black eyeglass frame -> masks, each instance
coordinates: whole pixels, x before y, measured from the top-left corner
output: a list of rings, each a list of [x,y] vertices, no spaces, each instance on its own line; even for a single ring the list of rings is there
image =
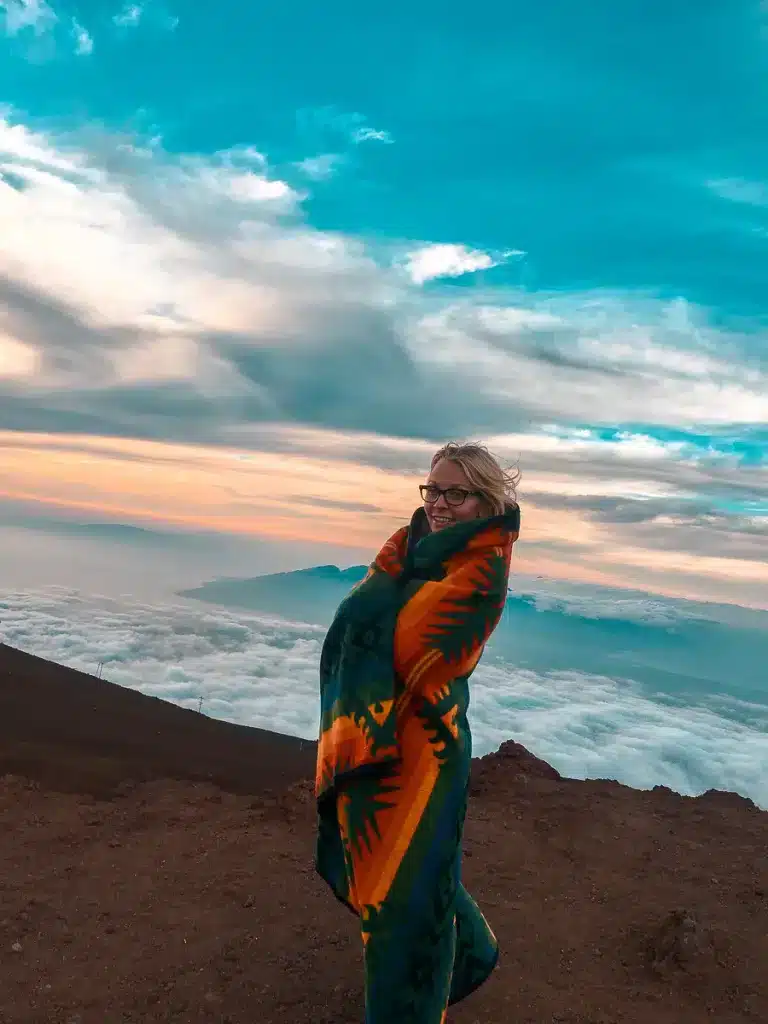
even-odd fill
[[[419,486],[419,490],[423,501],[429,504],[434,504],[442,496],[449,507],[460,507],[464,503],[469,496],[482,497],[482,493],[475,491],[468,491],[463,488],[455,487],[451,487],[443,489],[436,486],[424,484]],[[454,503],[448,499],[449,492],[457,492],[463,495],[460,501]],[[429,490],[436,491],[436,496],[432,499],[427,498],[426,493],[424,493]]]

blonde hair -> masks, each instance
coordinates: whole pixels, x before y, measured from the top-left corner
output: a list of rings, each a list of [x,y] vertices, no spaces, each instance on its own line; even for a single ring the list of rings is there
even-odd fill
[[[440,448],[431,459],[431,470],[442,460],[447,460],[461,467],[470,485],[481,494],[488,505],[492,515],[502,514],[508,504],[516,504],[516,488],[521,476],[520,470],[516,468],[511,472],[504,469],[498,460],[490,452],[486,446],[478,443],[461,443],[452,441]]]

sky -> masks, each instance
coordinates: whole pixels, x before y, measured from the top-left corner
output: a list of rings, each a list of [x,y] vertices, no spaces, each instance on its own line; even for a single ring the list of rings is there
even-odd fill
[[[473,12],[464,5],[394,2],[370,13],[351,3],[254,5],[222,0],[214,12],[202,5],[0,0],[0,562],[6,582],[139,591],[148,572],[188,587],[211,576],[364,561],[413,510],[432,451],[447,438],[480,439],[522,471],[520,573],[768,609],[768,7],[759,0],[505,3]]]

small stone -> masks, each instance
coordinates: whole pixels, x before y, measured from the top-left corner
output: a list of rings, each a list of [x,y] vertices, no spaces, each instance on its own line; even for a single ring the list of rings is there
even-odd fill
[[[15,953],[22,953],[23,948],[20,942],[16,941],[11,945],[11,951]]]

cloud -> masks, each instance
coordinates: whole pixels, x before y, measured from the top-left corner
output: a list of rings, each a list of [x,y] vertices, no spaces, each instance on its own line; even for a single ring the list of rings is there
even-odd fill
[[[77,407],[100,416],[106,403],[115,410],[139,397],[131,387],[168,389],[168,370],[153,380],[151,351],[177,351],[175,392],[167,397],[208,405],[229,388],[231,408],[246,420],[297,420],[324,427],[427,436],[494,431],[532,421],[653,421],[671,424],[763,422],[768,418],[765,375],[719,352],[733,339],[709,327],[690,306],[588,294],[563,297],[486,291],[421,307],[405,282],[385,267],[391,256],[352,238],[310,229],[302,219],[301,194],[271,174],[262,155],[248,148],[172,162],[156,145],[138,146],[95,140],[95,152],[51,144],[51,140],[6,123],[0,145],[7,153],[2,165],[25,183],[21,191],[7,187],[3,197],[10,229],[5,291],[17,341],[45,354],[37,395],[60,408],[63,386],[89,393]],[[73,337],[73,374],[45,373],[62,360],[54,315]],[[357,390],[347,388],[348,374],[358,365]],[[79,352],[100,350],[100,357],[77,362]]]
[[[303,219],[303,194],[272,173],[262,154],[245,147],[214,155],[171,158],[158,143],[103,137],[56,139],[6,121],[0,128],[1,167],[24,182],[22,190],[6,185],[1,193],[6,226],[5,291],[16,343],[34,347],[42,360],[33,400],[58,408],[79,391],[78,409],[101,416],[108,405],[117,413],[143,396],[153,405],[152,392],[212,412],[219,395],[242,421],[286,420],[330,428],[432,437],[497,431],[533,422],[650,422],[683,426],[768,422],[767,375],[737,356],[745,337],[708,324],[706,315],[683,301],[667,302],[618,294],[544,295],[500,288],[423,301],[392,264],[392,247],[310,228]],[[419,278],[487,264],[490,256],[457,249],[423,249],[412,267]],[[55,318],[72,338],[69,371],[64,371]],[[167,354],[153,368],[153,355],[162,348]]]
[[[392,144],[394,140],[391,134],[387,131],[374,129],[367,126],[363,126],[356,129],[352,132],[352,140],[358,144],[366,142],[381,142],[387,144]]]
[[[481,756],[512,737],[571,777],[614,778],[640,789],[662,784],[692,795],[713,787],[737,791],[768,808],[768,778],[765,773],[768,714],[765,704],[739,695],[736,683],[723,687],[701,685],[689,698],[643,686],[641,665],[637,665],[638,679],[613,678],[611,674],[518,667],[488,653],[473,677],[472,721],[475,753]],[[312,739],[317,735],[317,675],[324,630],[319,627],[198,606],[193,603],[165,606],[86,598],[74,591],[51,588],[31,593],[0,592],[3,641],[39,655],[93,673],[101,666],[107,679],[215,717]],[[558,645],[558,635],[550,635],[548,643]],[[685,646],[682,661],[693,655]]]
[[[179,18],[171,14],[160,4],[151,1],[146,3],[135,3],[129,0],[124,5],[112,18],[112,22],[119,30],[132,30],[142,26],[149,25],[157,29],[167,31],[174,31],[179,23]]]
[[[18,341],[12,337],[0,335],[0,379],[21,380],[33,376],[39,367],[39,359],[37,351],[31,346]]]
[[[314,181],[322,181],[327,180],[345,163],[345,158],[339,154],[320,154],[320,155],[306,158],[295,163],[295,167],[308,178]]]
[[[150,528],[173,527],[192,530],[210,530],[244,536],[256,534],[277,539],[297,539],[359,549],[377,546],[383,533],[394,528],[397,508],[406,504],[414,482],[377,469],[330,461],[331,444],[326,438],[325,453],[310,457],[295,449],[291,459],[279,452],[238,450],[103,438],[32,435],[11,432],[0,435],[1,495],[13,501],[35,501],[43,508],[78,511],[94,519],[99,513]]]
[[[74,44],[74,55],[79,56],[88,56],[93,52],[94,44],[92,36],[77,18],[72,17],[63,21],[44,0],[0,0],[0,28],[4,26],[6,34],[11,37],[33,35],[34,43],[25,51],[28,59],[39,61],[49,59],[55,55],[57,40],[68,37],[70,42],[68,49]]]
[[[732,202],[757,207],[768,207],[768,186],[765,182],[753,181],[740,178],[721,178],[708,180],[705,185],[717,195]]]
[[[349,549],[352,560],[365,560],[414,508],[418,478],[425,472],[435,445],[426,442],[265,424],[247,432],[248,447],[197,445],[115,438],[10,432],[0,435],[1,497],[8,501],[34,503],[51,514],[63,511],[89,518],[106,518],[153,528],[212,531],[231,536],[268,538]],[[489,438],[493,449],[509,464],[520,455],[525,472],[521,495],[525,526],[516,557],[516,571],[572,579],[583,578],[615,587],[630,586],[671,594],[766,606],[765,521],[731,515],[728,522],[712,515],[700,497],[716,478],[726,490],[730,478],[757,493],[768,486],[764,470],[740,479],[736,462],[724,456],[720,467],[709,472],[694,458],[676,461],[673,450],[655,460],[628,454],[633,442],[577,442],[526,435]],[[628,506],[647,508],[647,519],[627,515]],[[331,557],[317,549],[314,560]]]
[[[423,288],[402,270],[409,257],[428,276],[502,257],[454,245],[439,263],[440,247],[315,230],[306,220],[306,193],[284,179],[257,148],[244,145],[211,155],[168,153],[158,139],[36,129],[9,115],[0,122],[0,214],[4,223],[0,279],[0,428],[29,434],[18,443],[39,450],[37,483],[25,469],[5,485],[47,501],[74,500],[63,477],[49,475],[54,443],[37,435],[95,434],[167,445],[185,465],[201,449],[219,467],[235,456],[286,451],[295,467],[305,459],[332,462],[331,480],[372,466],[397,477],[380,476],[362,500],[401,516],[415,472],[421,472],[434,445],[448,437],[485,436],[524,471],[523,497],[537,509],[528,526],[530,542],[552,544],[551,557],[536,554],[544,571],[571,572],[554,547],[568,537],[577,571],[633,575],[679,589],[709,578],[713,592],[752,597],[766,581],[759,514],[766,501],[764,425],[768,422],[768,370],[760,362],[760,324],[728,323],[685,301],[621,292],[547,293],[497,286]],[[363,544],[384,526],[364,518],[361,526],[346,518],[343,528]],[[289,503],[269,529],[308,529]],[[242,529],[226,504],[194,514]],[[97,472],[117,485],[117,452]],[[340,117],[346,134],[359,122],[326,112],[316,123]],[[183,512],[171,502],[162,514],[179,525]],[[361,501],[361,494],[325,493],[333,501]],[[749,463],[734,448],[735,440],[756,452]],[[131,500],[143,516],[144,484]],[[634,520],[641,503],[655,515]],[[93,507],[110,498],[97,486]]]
[[[144,8],[141,4],[127,3],[112,19],[115,25],[125,28],[138,26],[142,19],[144,12]]]
[[[56,24],[58,20],[56,13],[44,0],[0,0],[0,25],[4,26],[6,34],[12,37],[30,29],[37,36],[43,35],[52,29]]]
[[[86,56],[92,54],[94,44],[92,38],[88,32],[77,20],[73,19],[72,26],[72,32],[75,39],[76,47],[75,51],[78,56]]]
[[[456,277],[497,266],[501,261],[482,251],[470,249],[466,246],[455,244],[434,244],[417,249],[407,254],[405,261],[405,269],[415,283],[420,284],[442,277]]]
[[[390,132],[370,126],[365,116],[357,112],[346,112],[335,106],[301,108],[296,114],[298,132],[305,143],[321,151],[326,151],[326,147],[320,144],[331,140],[340,141],[355,146],[371,142],[391,144],[395,141]]]

